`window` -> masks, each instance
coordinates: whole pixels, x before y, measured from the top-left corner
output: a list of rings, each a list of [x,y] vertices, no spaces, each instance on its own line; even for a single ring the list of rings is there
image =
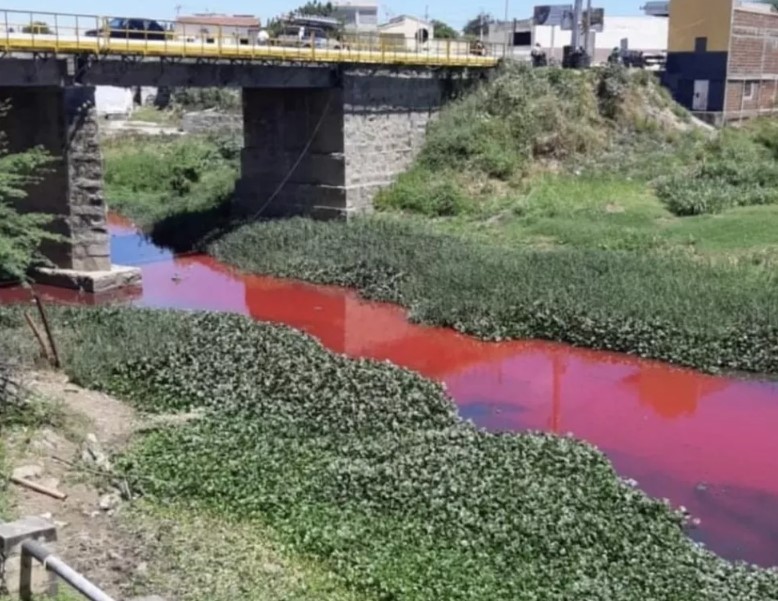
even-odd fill
[[[743,96],[743,100],[753,100],[755,96],[756,82],[751,81],[747,81],[744,83]]]
[[[707,52],[707,45],[708,37],[696,37],[695,40],[695,46],[694,50],[696,53]]]
[[[512,38],[512,46],[519,46],[523,47],[532,45],[532,31],[518,31],[513,33]]]

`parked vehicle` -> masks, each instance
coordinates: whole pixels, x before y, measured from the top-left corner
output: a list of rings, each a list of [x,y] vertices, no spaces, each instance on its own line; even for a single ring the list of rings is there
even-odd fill
[[[341,49],[343,44],[336,38],[338,21],[321,17],[310,17],[300,16],[288,18],[283,28],[273,42],[277,45],[306,48]]]
[[[138,40],[166,40],[169,36],[168,31],[157,21],[146,19],[112,18],[100,29],[95,29],[85,32],[85,36],[95,37],[104,36],[112,38],[116,38]]]

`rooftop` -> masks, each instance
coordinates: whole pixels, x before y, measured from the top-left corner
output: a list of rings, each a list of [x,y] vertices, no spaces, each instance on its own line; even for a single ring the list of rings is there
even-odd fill
[[[260,22],[257,17],[249,15],[228,15],[208,13],[206,14],[197,14],[185,16],[180,16],[175,20],[179,23],[185,24],[214,25],[240,27],[260,27]]]

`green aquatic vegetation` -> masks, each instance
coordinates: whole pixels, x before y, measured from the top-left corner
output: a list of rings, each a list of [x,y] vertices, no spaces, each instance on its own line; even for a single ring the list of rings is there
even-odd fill
[[[584,347],[624,352],[710,371],[727,370],[778,373],[778,281],[773,271],[740,266],[710,265],[682,256],[579,249],[540,251],[478,243],[461,236],[442,234],[431,227],[394,219],[365,219],[347,223],[319,223],[302,220],[251,224],[234,231],[211,245],[210,250],[217,258],[251,272],[271,274],[356,288],[369,298],[401,303],[414,321],[448,327],[489,340],[532,338],[555,340]]]
[[[683,517],[620,480],[605,457],[594,448],[571,438],[539,434],[489,434],[458,418],[443,389],[415,374],[387,364],[339,357],[299,332],[233,315],[116,309],[58,309],[53,316],[69,372],[79,382],[125,396],[148,411],[205,409],[200,419],[150,432],[118,464],[132,489],[157,505],[171,503],[244,521],[247,527],[259,520],[271,528],[290,551],[315,562],[337,582],[364,598],[422,601],[485,599],[715,601],[761,601],[778,598],[778,573],[726,562],[692,543],[682,531]]]

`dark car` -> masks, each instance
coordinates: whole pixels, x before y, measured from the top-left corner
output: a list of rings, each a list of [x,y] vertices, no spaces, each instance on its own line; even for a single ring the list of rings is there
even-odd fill
[[[155,20],[142,19],[112,18],[106,24],[104,28],[86,31],[85,35],[93,37],[102,36],[106,36],[111,38],[153,40],[165,40],[168,34],[165,28]]]

